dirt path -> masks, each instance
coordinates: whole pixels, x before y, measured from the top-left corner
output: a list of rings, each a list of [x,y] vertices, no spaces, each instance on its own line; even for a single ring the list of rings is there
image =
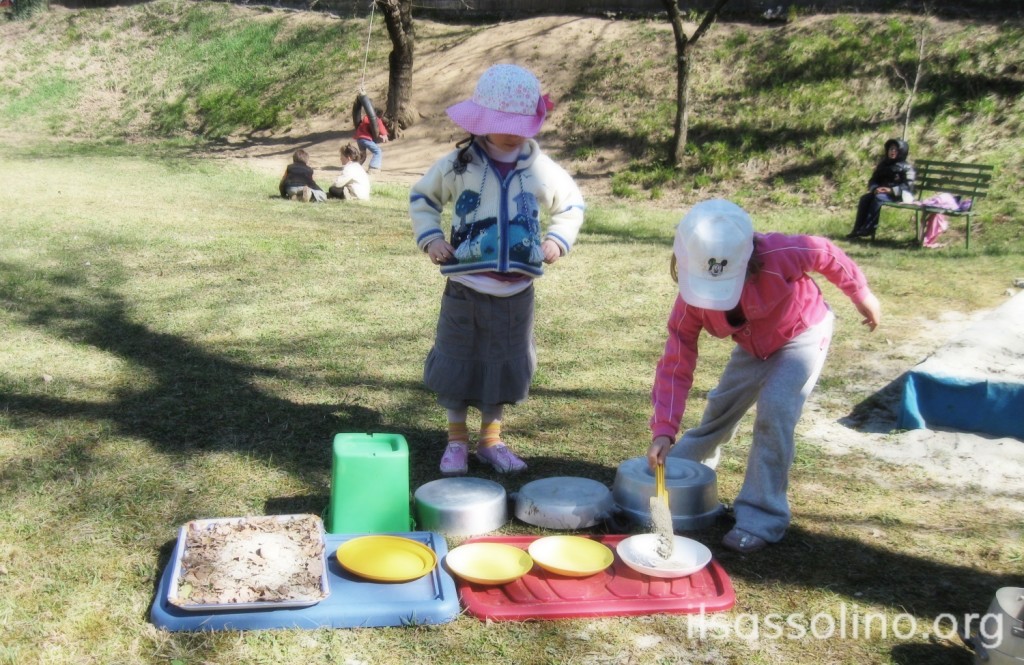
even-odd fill
[[[446,39],[441,26],[424,23],[418,40],[414,72],[414,104],[421,119],[397,140],[383,145],[383,169],[377,180],[383,183],[412,184],[438,159],[450,150],[465,134],[447,118],[444,108],[471,95],[476,78],[492,63],[515,62],[531,69],[541,81],[544,90],[556,104],[537,140],[553,156],[561,153],[562,143],[558,130],[567,107],[559,104],[574,83],[579,67],[602,43],[628,35],[628,24],[593,17],[545,16],[503,23],[497,28],[473,32]],[[257,170],[275,174],[282,172],[294,150],[301,147],[308,151],[319,179],[325,184],[340,170],[339,147],[352,136],[350,117],[317,120],[296,127],[284,135],[255,134],[227,142],[215,150],[212,156],[244,161]],[[610,155],[581,162],[558,161],[586,184],[585,194],[592,200],[606,196],[610,187],[608,166]],[[386,98],[387,72],[379,72],[367,79],[366,88],[372,100],[382,100]]]

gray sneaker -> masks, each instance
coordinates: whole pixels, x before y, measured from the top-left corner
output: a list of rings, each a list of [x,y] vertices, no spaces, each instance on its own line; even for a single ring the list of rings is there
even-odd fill
[[[727,548],[734,551],[745,554],[753,553],[765,548],[769,543],[763,539],[738,528],[733,528],[723,537],[722,544]]]

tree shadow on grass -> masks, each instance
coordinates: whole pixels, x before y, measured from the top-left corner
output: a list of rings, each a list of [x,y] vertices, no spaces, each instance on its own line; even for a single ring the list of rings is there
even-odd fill
[[[240,140],[213,140],[203,147],[203,153],[228,158],[236,158],[241,155],[249,155],[255,158],[280,158],[285,161],[289,160],[295,151],[301,148],[306,149],[325,143],[340,143],[350,140],[353,135],[353,130],[334,130],[309,133],[302,135],[287,135],[271,137],[259,136],[253,133]]]
[[[295,383],[287,372],[233,359],[178,335],[161,332],[134,317],[130,303],[112,290],[91,287],[86,276],[70,271],[43,274],[18,265],[0,265],[0,304],[12,319],[57,339],[122,360],[131,370],[129,379],[111,389],[110,399],[92,400],[28,390],[0,388],[0,408],[15,427],[29,427],[49,421],[109,424],[111,435],[145,440],[159,453],[179,458],[220,451],[241,453],[272,462],[273,466],[319,487],[330,474],[332,437],[338,432],[385,432],[402,434],[408,442],[411,490],[440,476],[438,462],[445,446],[445,429],[418,416],[420,411],[440,417],[442,412],[420,381],[393,381],[382,387],[374,378],[357,375],[331,376],[320,387],[340,397],[335,403],[303,403],[275,395],[260,384],[282,380]],[[533,465],[519,477],[501,477],[476,464],[473,471],[500,481],[512,492],[525,482],[547,475],[573,475],[597,478],[610,483],[615,468],[598,465],[591,469],[575,460],[551,458]],[[414,403],[402,407],[397,420],[386,421],[381,412],[344,397],[365,384],[419,396]],[[270,499],[266,507],[274,513],[320,512],[326,504],[327,495],[317,491]],[[94,461],[91,451],[96,442],[90,439],[51,449],[47,454],[64,469],[87,469]],[[38,476],[28,471],[34,460],[26,459],[0,471],[0,479],[13,484],[38,482]],[[364,340],[369,346],[394,346],[386,330],[375,340]],[[550,427],[563,427],[563,422],[547,422]],[[598,399],[605,393],[598,391],[589,397]],[[301,348],[285,352],[301,354]]]
[[[96,401],[12,390],[0,391],[0,407],[15,426],[60,419],[110,423],[116,435],[144,439],[162,454],[181,456],[212,451],[240,451],[273,461],[276,467],[306,479],[321,477],[330,467],[330,442],[336,432],[371,432],[390,431],[377,410],[354,403],[302,403],[281,397],[259,387],[258,381],[279,376],[277,371],[224,357],[184,338],[158,331],[132,318],[129,305],[117,293],[87,288],[83,278],[65,274],[51,275],[46,286],[51,292],[24,298],[19,292],[19,266],[0,266],[0,302],[10,315],[54,337],[119,358],[136,368],[130,381],[116,388],[110,400]],[[90,455],[88,444],[57,453],[75,457],[78,464]],[[416,439],[428,438],[432,433],[417,430],[405,432]],[[1,475],[13,480],[22,476],[6,468]],[[342,395],[346,386],[331,386]],[[370,381],[357,379],[352,384],[364,384]]]
[[[321,477],[330,466],[330,439],[339,431],[389,431],[392,427],[378,411],[355,404],[302,404],[270,394],[254,385],[253,378],[275,374],[271,370],[220,356],[182,338],[157,331],[132,319],[129,307],[119,295],[100,289],[87,289],[83,279],[61,273],[49,276],[50,294],[28,296],[17,287],[19,267],[1,266],[0,300],[10,316],[61,339],[110,354],[148,370],[147,380],[140,385],[124,385],[109,401],[97,402],[9,391],[0,394],[0,406],[15,425],[43,419],[80,419],[110,423],[117,434],[144,439],[165,455],[182,456],[212,450],[241,451],[272,461],[278,467],[302,477]],[[822,535],[794,527],[783,542],[751,557],[736,555],[716,546],[728,524],[719,524],[697,537],[712,546],[730,575],[761,587],[773,584],[801,588],[829,589],[852,601],[898,607],[921,618],[983,611],[995,590],[1019,580],[971,567],[972,561],[960,566],[926,560],[854,539]],[[495,479],[512,492],[536,477],[567,475],[599,479],[609,485],[615,474],[612,466],[555,458],[532,459],[529,473],[508,478],[475,466],[473,474]],[[435,478],[443,433],[435,428],[402,428],[411,448],[410,480],[413,488]],[[317,493],[306,496],[276,497],[266,505],[287,512],[320,509],[325,496]],[[3,483],[18,482],[23,476],[8,466],[0,474]],[[58,454],[88,456],[88,447],[68,450]]]
[[[975,662],[973,655],[963,646],[954,642],[941,641],[926,643],[908,643],[898,645],[891,650],[892,661],[897,665],[918,665],[925,663],[932,665],[970,665]]]

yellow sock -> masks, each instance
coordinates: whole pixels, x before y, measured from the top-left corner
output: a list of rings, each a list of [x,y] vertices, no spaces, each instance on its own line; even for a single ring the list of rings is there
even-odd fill
[[[491,447],[501,443],[501,421],[493,421],[489,423],[482,423],[480,430],[479,447]]]
[[[468,430],[465,422],[448,422],[448,443],[468,443]]]

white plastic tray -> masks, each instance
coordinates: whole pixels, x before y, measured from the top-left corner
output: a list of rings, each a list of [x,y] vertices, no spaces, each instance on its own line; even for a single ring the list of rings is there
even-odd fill
[[[328,578],[327,551],[326,545],[322,549],[321,557],[323,562],[319,597],[308,599],[294,599],[275,601],[263,601],[224,603],[191,603],[186,599],[179,597],[179,590],[185,570],[183,568],[189,529],[205,529],[224,524],[235,524],[258,518],[248,517],[233,517],[195,520],[181,526],[171,563],[171,579],[167,597],[169,603],[183,610],[207,612],[213,610],[235,610],[269,608],[277,609],[312,606],[327,598],[330,593]],[[315,517],[321,542],[325,542],[325,532],[321,518],[311,515],[281,515],[270,517],[283,522],[300,518],[307,519]]]

